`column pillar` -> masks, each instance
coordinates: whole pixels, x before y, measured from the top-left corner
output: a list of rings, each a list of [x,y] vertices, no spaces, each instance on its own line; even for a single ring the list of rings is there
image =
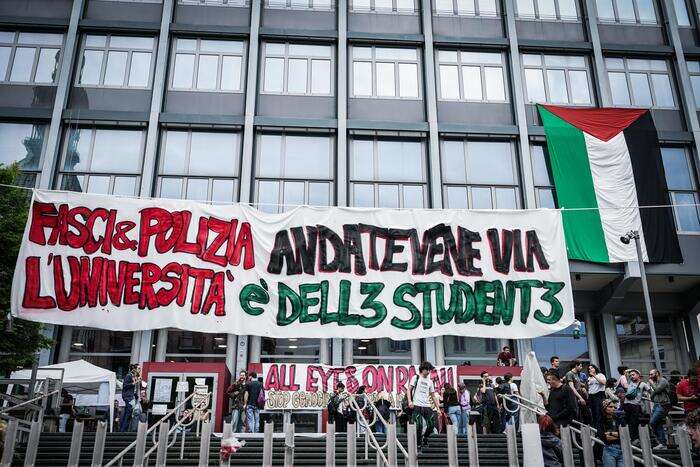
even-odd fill
[[[140,364],[151,360],[152,346],[152,342],[153,330],[145,330],[140,332],[140,344],[137,361]]]
[[[436,357],[435,358],[435,365],[444,365],[445,363],[444,336],[436,336],[434,339]]]
[[[155,359],[156,362],[164,362],[166,358],[167,347],[168,335],[168,328],[158,329],[157,337]]]
[[[140,351],[141,345],[141,337],[142,331],[134,331],[132,335],[132,343],[131,348],[130,363],[134,364],[139,362]]]
[[[411,339],[411,364],[418,365],[422,363],[421,356],[421,339]]]
[[[700,358],[700,315],[692,310],[691,311],[688,316],[689,329],[688,332],[688,339],[691,340],[694,348],[694,353],[690,355],[695,359]]]
[[[249,336],[249,343],[248,341],[249,349],[249,357],[248,361],[251,363],[259,363],[261,355],[261,336]]]
[[[73,327],[71,326],[65,325],[61,327],[61,338],[59,343],[58,354],[58,363],[63,363],[69,361],[69,355],[72,342]]]
[[[602,365],[599,359],[597,343],[597,330],[595,324],[593,315],[591,311],[586,311],[584,315],[585,330],[587,343],[589,354],[589,359],[591,363],[599,367]]]
[[[320,338],[319,357],[319,363],[324,364],[330,364],[330,352],[329,345],[331,340],[326,338]]]
[[[342,339],[343,344],[342,359],[342,365],[351,365],[354,363],[353,352],[353,339]]]
[[[605,352],[607,374],[612,375],[616,374],[617,367],[621,365],[621,358],[618,340],[616,332],[616,325],[614,316],[609,313],[603,313],[601,316],[602,320],[603,334],[603,340]]]
[[[595,80],[596,92],[600,99],[602,106],[608,107],[612,106],[612,101],[608,79],[599,35],[597,9],[595,1],[585,1],[584,5],[586,16],[584,20],[587,27],[589,36],[593,49],[593,68],[597,79]]]
[[[237,340],[237,336],[234,334],[227,334],[227,340],[226,355],[225,359],[226,365],[229,371],[233,375],[237,375],[236,368],[236,362]]]

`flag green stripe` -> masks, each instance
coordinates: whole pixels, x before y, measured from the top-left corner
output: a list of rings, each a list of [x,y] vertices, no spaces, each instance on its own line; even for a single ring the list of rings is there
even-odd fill
[[[584,136],[582,131],[550,112],[542,106],[537,106],[545,129],[552,173],[559,207],[573,208],[588,207],[598,207]],[[609,263],[609,257],[599,211],[595,210],[563,211],[564,230],[569,258],[595,262]]]

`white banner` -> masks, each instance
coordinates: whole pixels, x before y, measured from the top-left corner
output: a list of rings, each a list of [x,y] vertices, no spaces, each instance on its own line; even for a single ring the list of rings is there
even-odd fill
[[[266,392],[265,408],[269,410],[291,409],[298,410],[320,410],[326,408],[331,395],[339,382],[343,383],[349,393],[355,394],[360,386],[365,386],[365,392],[374,402],[381,396],[385,396],[393,408],[398,408],[412,379],[418,372],[418,365],[361,364],[344,367],[338,367],[316,364],[289,364],[263,363],[262,368],[263,386]],[[453,388],[457,388],[457,366],[440,366],[431,371],[431,378],[435,385],[436,391],[441,392],[445,383],[451,384]]]
[[[397,340],[442,335],[529,338],[552,333],[570,325],[574,319],[574,308],[560,211],[552,210],[504,210],[498,211],[361,209],[326,207],[300,207],[282,214],[268,214],[246,205],[213,205],[180,200],[138,199],[36,190],[13,280],[12,314],[33,321],[128,331],[163,328],[177,328],[192,331],[293,338],[391,338]]]

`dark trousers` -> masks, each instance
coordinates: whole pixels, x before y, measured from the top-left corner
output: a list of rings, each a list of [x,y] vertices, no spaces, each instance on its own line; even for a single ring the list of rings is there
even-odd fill
[[[338,432],[346,432],[347,430],[347,420],[345,416],[341,413],[336,411],[334,414],[333,420],[335,425],[335,431]]]
[[[591,426],[598,427],[602,414],[602,403],[605,398],[605,394],[604,390],[594,394],[590,394],[588,398],[588,404],[590,409],[591,415]]]
[[[435,413],[431,408],[427,407],[414,406],[412,419],[414,424],[416,424],[417,438],[417,444],[419,447],[426,443],[428,438],[435,428]],[[425,419],[425,427],[424,429],[421,422]]]
[[[630,436],[631,440],[633,441],[639,438],[639,422],[641,411],[641,406],[637,404],[624,403],[622,407],[626,417],[627,424],[629,428]]]
[[[132,414],[133,409],[131,403],[133,399],[125,402],[124,408],[120,422],[120,427],[119,431],[124,432],[128,431],[131,422]]]

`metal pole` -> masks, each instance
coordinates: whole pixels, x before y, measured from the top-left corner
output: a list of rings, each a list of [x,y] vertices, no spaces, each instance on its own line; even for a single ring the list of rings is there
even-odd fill
[[[346,465],[349,467],[356,467],[357,463],[356,450],[356,425],[353,423],[347,423],[347,456]]]
[[[100,467],[103,463],[103,459],[106,436],[107,428],[107,423],[104,421],[100,421],[97,426],[97,430],[95,435],[95,439],[92,458],[91,467]]]
[[[446,428],[446,432],[448,448],[448,465],[451,467],[458,467],[458,450],[457,446],[456,425],[448,425]],[[514,466],[511,463],[510,467],[518,467],[517,464]]]
[[[145,422],[139,422],[137,432],[137,442],[134,449],[134,458],[133,467],[142,467],[144,461],[146,442],[146,433],[148,429],[148,424]]]
[[[273,422],[266,422],[264,428],[263,456],[262,467],[272,467],[273,443]]]
[[[200,439],[199,466],[200,467],[205,467],[209,465],[209,459],[211,436],[212,421],[208,421],[203,423],[202,428]]]
[[[693,467],[693,462],[691,452],[690,443],[687,431],[685,426],[677,425],[675,431],[675,436],[678,447],[681,457],[681,463],[683,467]]]
[[[650,437],[649,429],[648,425],[644,425],[639,427],[639,432],[640,446],[642,450],[642,454],[643,462],[644,467],[654,467],[655,463],[653,459],[653,455]]]
[[[619,431],[620,441],[624,464],[626,466],[633,466],[635,461],[634,460],[632,448],[631,439],[628,426],[620,426]]]
[[[75,421],[73,428],[73,432],[72,434],[70,451],[67,466],[70,467],[77,467],[80,462],[80,455],[82,443],[83,432],[84,424],[80,421]]]
[[[574,463],[572,437],[571,431],[570,427],[566,426],[561,426],[561,438],[563,457],[563,461],[564,467],[574,467]]]
[[[156,458],[156,467],[164,467],[166,464],[166,459],[168,444],[168,433],[170,429],[170,421],[166,421],[160,425],[159,430],[157,443]]]
[[[591,430],[590,426],[586,425],[581,425],[581,444],[583,452],[583,459],[585,467],[595,467],[595,462],[592,441]]]
[[[3,467],[10,467],[14,456],[15,446],[17,435],[18,420],[14,418],[9,421],[9,422],[5,432],[4,449],[1,460],[0,465]]]
[[[38,445],[41,432],[41,421],[34,421],[31,426],[31,428],[27,444],[27,447],[25,455],[25,466],[29,466],[33,467],[35,465]]]
[[[519,463],[517,441],[516,433],[514,425],[508,425],[505,432],[507,441],[508,461],[509,467],[519,467]]]
[[[418,467],[417,455],[417,434],[416,425],[410,421],[407,426],[407,437],[408,463],[408,467]],[[471,455],[470,457],[470,466],[471,464]]]
[[[334,423],[327,423],[326,438],[326,461],[325,463],[327,467],[335,467],[335,427]]]
[[[651,336],[654,355],[656,367],[658,371],[662,370],[659,350],[652,312],[648,287],[647,280],[643,258],[640,241],[639,231],[632,231],[635,243],[640,271],[647,318]]]
[[[396,430],[396,426],[390,423],[386,425],[387,447],[387,459],[390,466],[394,466],[398,465],[397,458],[397,447]]]
[[[479,467],[478,444],[476,428],[475,423],[468,426],[468,437],[467,435],[469,458],[469,467]]]
[[[294,423],[287,423],[285,430],[285,441],[284,454],[285,452],[284,461],[284,467],[293,467],[294,465],[295,434],[295,427]]]

